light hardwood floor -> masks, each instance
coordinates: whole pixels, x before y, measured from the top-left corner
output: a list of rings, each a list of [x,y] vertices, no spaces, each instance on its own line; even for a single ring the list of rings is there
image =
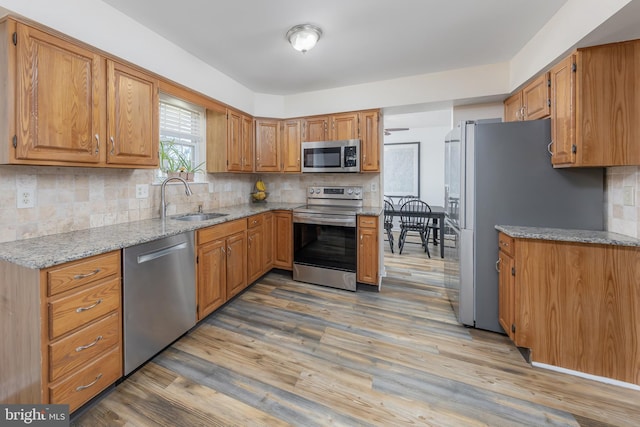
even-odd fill
[[[94,426],[281,426],[339,426],[519,426],[625,426],[640,425],[640,392],[530,367],[504,335],[459,326],[444,293],[441,274],[444,264],[434,247],[430,261],[417,245],[407,247],[403,255],[391,255],[385,242],[387,275],[380,292],[351,292],[293,282],[288,274],[273,271],[136,372],[95,405],[74,420],[73,425]]]

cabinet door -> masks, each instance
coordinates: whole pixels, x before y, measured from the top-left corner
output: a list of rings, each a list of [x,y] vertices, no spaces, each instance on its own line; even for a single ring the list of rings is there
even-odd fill
[[[227,257],[227,298],[233,297],[245,288],[247,284],[247,264],[246,266],[247,255],[246,232],[244,231],[228,237],[226,241],[227,245],[226,253]]]
[[[509,337],[513,340],[515,339],[515,278],[515,262],[513,258],[502,251],[499,251],[498,267],[499,271],[499,322],[502,327]]]
[[[321,116],[319,117],[314,117],[306,118],[304,123],[303,141],[325,141],[330,138],[328,126],[329,126],[329,117],[325,116]]]
[[[380,147],[381,143],[380,120],[380,112],[376,110],[374,111],[364,111],[359,113],[359,136],[361,140],[361,172],[380,172]]]
[[[331,116],[331,133],[330,140],[339,140],[354,139],[358,138],[358,113],[344,113],[342,114],[336,114]]]
[[[538,77],[522,90],[522,102],[523,106],[524,120],[532,120],[544,118],[550,115],[550,73],[544,73]]]
[[[198,310],[198,320],[202,319],[226,302],[226,242],[224,238],[200,246],[197,253],[198,261],[198,271],[197,275],[198,281],[198,300],[197,304]]]
[[[242,171],[247,172],[252,172],[254,167],[253,152],[255,143],[253,118],[242,115],[242,135],[241,139],[242,153]]]
[[[550,73],[551,87],[551,127],[552,149],[553,154],[551,160],[553,165],[563,165],[575,163],[575,137],[576,115],[575,70],[574,72],[575,59],[575,55],[571,55],[551,69]]]
[[[242,115],[239,113],[229,109],[227,112],[227,171],[242,171],[243,165],[243,160],[242,135]]]
[[[504,122],[518,121],[523,120],[522,107],[522,91],[517,92],[508,98],[504,101]]]
[[[274,216],[272,212],[265,212],[263,215],[263,231],[264,241],[263,248],[263,273],[270,270],[273,266],[274,240]]]
[[[279,147],[280,135],[280,122],[276,120],[256,120],[256,171],[261,172],[278,172],[280,169],[280,151]]]
[[[286,120],[283,124],[281,151],[282,159],[282,172],[301,172],[301,149],[302,131],[301,133],[302,124],[300,120]]]
[[[105,97],[104,72],[104,59],[92,52],[22,24],[17,23],[18,40],[17,47],[17,96],[16,100],[17,142],[15,157],[19,160],[33,160],[37,163],[72,162],[94,164],[104,161],[104,150],[100,145],[105,143],[104,101]]]
[[[247,234],[247,282],[252,283],[260,277],[263,273],[264,260],[263,259],[264,235],[262,225],[248,229]]]
[[[293,236],[292,213],[289,211],[278,211],[274,213],[274,256],[273,267],[289,270],[292,270],[293,266],[293,251],[292,246]]]
[[[360,282],[374,285],[378,285],[378,257],[379,253],[378,244],[378,230],[377,225],[378,221],[378,217],[359,217],[358,235],[359,243],[357,259],[357,281]]]
[[[139,71],[113,61],[107,61],[108,73],[107,120],[108,124],[107,163],[123,165],[158,167],[159,122],[158,81],[151,77]]]

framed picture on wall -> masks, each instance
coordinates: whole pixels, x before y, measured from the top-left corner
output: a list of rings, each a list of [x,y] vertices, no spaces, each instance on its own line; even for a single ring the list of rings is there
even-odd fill
[[[407,142],[405,143],[394,143],[384,144],[384,194],[388,196],[396,196],[400,197],[409,195],[420,196],[420,142]]]

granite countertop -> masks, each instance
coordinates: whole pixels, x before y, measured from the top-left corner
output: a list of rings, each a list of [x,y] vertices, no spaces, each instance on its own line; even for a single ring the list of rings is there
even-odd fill
[[[521,238],[582,243],[600,244],[626,246],[636,247],[640,247],[640,239],[612,232],[602,231],[551,228],[520,226],[496,225],[495,228],[514,238]]]
[[[0,243],[0,259],[28,268],[41,269],[64,263],[155,240],[161,238],[242,218],[272,210],[291,210],[302,205],[298,203],[273,203],[269,202],[238,205],[229,207],[210,210],[229,215],[205,221],[179,221],[170,216],[164,222],[158,218],[125,223],[27,239],[12,242]]]
[[[164,222],[159,219],[150,219],[45,236],[11,242],[0,243],[0,259],[28,268],[40,269],[128,247],[181,233],[247,217],[256,214],[273,210],[292,210],[302,205],[301,203],[275,203],[270,202],[239,205],[211,210],[228,215],[205,221],[180,221],[172,218],[179,215],[169,216]],[[363,207],[359,215],[380,215],[382,211],[381,207]]]

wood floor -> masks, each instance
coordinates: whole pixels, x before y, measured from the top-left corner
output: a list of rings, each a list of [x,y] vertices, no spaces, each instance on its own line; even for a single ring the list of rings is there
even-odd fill
[[[391,255],[386,244],[386,273],[381,292],[351,292],[293,282],[288,274],[272,272],[137,371],[96,404],[71,422],[75,426],[328,426],[457,426],[636,426],[640,425],[640,392],[530,367],[505,336],[459,326],[443,291],[442,276],[443,263],[434,247],[430,261],[417,245],[407,247],[402,255]]]

